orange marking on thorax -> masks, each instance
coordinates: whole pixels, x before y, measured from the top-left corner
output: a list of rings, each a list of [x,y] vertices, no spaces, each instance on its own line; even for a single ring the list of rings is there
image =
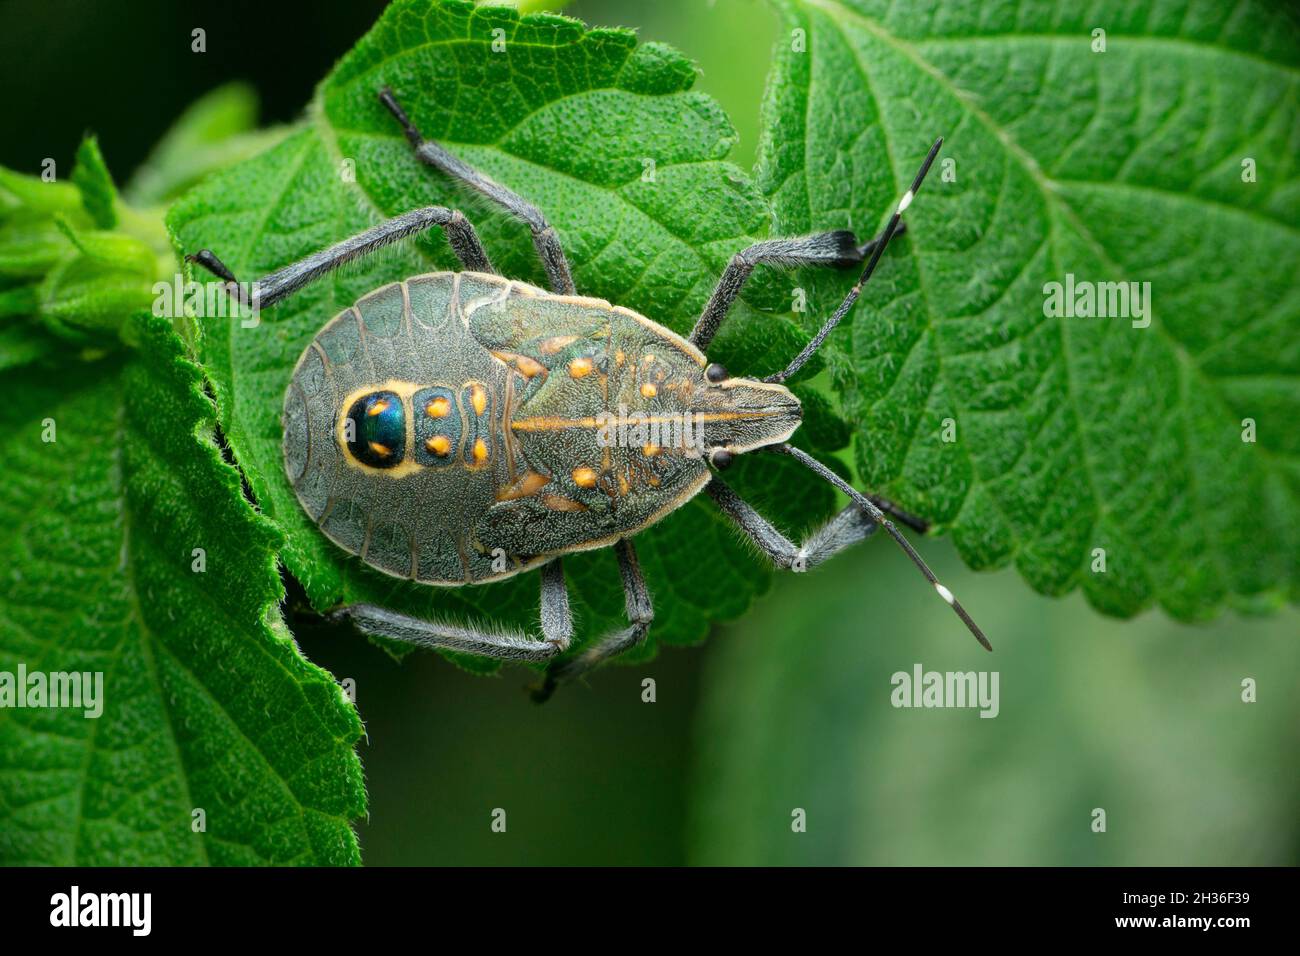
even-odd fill
[[[563,512],[570,511],[583,511],[587,510],[587,506],[575,500],[556,495],[547,495],[542,498],[542,504],[550,510]]]
[[[550,478],[536,472],[528,472],[510,487],[501,491],[497,495],[497,501],[509,501],[530,496],[534,494],[550,482]]]
[[[578,336],[571,335],[569,336],[557,336],[544,340],[540,345],[539,349],[542,354],[554,354],[560,351],[578,339]]]
[[[495,357],[507,364],[513,363],[516,370],[526,378],[531,378],[545,371],[545,367],[535,360],[528,356],[505,352],[492,352]]]

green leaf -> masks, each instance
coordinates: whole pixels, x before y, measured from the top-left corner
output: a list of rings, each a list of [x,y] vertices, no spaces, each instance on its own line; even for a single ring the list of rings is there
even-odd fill
[[[1300,722],[1300,645],[1295,640],[1300,614],[1289,608],[1270,621],[1227,620],[1192,628],[1152,613],[1118,627],[1100,627],[1079,594],[1057,602],[1033,594],[1010,572],[980,576],[981,622],[998,641],[995,656],[955,637],[912,567],[883,549],[855,561],[833,562],[813,574],[781,581],[740,633],[722,633],[707,659],[704,696],[694,732],[697,771],[690,799],[689,858],[692,864],[732,866],[1293,865],[1300,826],[1296,813],[1295,729]],[[926,672],[998,671],[998,716],[985,720],[973,709],[895,708],[895,673],[911,676],[918,661]],[[974,582],[947,548],[934,544],[924,550],[939,576],[966,596]],[[1093,811],[1105,808],[1107,833],[1092,832]],[[1242,681],[1249,676],[1257,686],[1256,702],[1244,703]],[[806,832],[791,831],[793,809],[806,811]]]
[[[38,314],[41,322],[58,336],[75,342],[109,344],[116,338],[126,317],[138,309],[148,307],[152,301],[149,274],[108,265],[88,255],[65,258],[52,268],[40,287]],[[114,240],[125,238],[103,236],[90,238]],[[143,252],[152,259],[145,247]]]
[[[363,730],[353,708],[331,676],[302,659],[278,614],[281,587],[274,559],[279,533],[241,497],[240,478],[213,443],[213,408],[169,323],[145,313],[131,319],[126,329],[133,348],[80,368],[74,381],[26,370],[5,373],[0,428],[9,459],[0,507],[8,531],[0,541],[0,674],[70,672],[102,673],[102,716],[88,719],[82,709],[0,709],[0,864],[113,865],[356,863],[360,855],[349,823],[365,811],[360,767],[353,746]],[[205,830],[195,832],[196,808],[204,813]]]
[[[79,148],[71,179],[81,193],[82,203],[94,226],[107,231],[117,226],[117,191],[95,138],[91,136],[84,139]]]
[[[12,200],[12,204],[0,212],[0,282],[25,281],[40,278],[70,251],[66,236],[56,223],[56,216],[88,228],[91,224],[80,204],[79,195],[74,188],[67,192],[62,184],[41,184],[33,177],[21,177],[0,166],[0,196]]]
[[[560,10],[569,4],[570,0],[506,0],[506,4],[514,7],[522,13],[527,13],[545,11],[555,12]],[[482,5],[486,6],[503,5],[493,3],[489,0],[476,0]]]
[[[0,282],[9,287],[0,292],[0,369],[58,357],[59,339],[103,349],[113,347],[126,316],[153,303],[152,283],[173,262],[170,255],[161,260],[156,249],[137,236],[140,232],[153,239],[162,234],[161,223],[148,221],[116,206],[116,192],[90,139],[83,150],[80,182],[86,209],[48,212],[39,204],[18,203],[0,223]],[[118,224],[127,219],[136,226],[135,232],[87,228],[100,221]]]
[[[289,132],[284,126],[257,130],[258,99],[255,91],[245,83],[230,83],[214,89],[188,107],[154,148],[145,162],[134,174],[125,190],[126,199],[135,206],[145,206],[172,200],[214,171],[255,155],[281,139]]]
[[[68,356],[93,357],[116,345],[112,341],[126,316],[141,307],[153,304],[155,279],[170,282],[176,271],[175,252],[162,221],[163,210],[150,205],[172,197],[202,177],[278,142],[286,133],[281,127],[255,131],[256,96],[243,84],[232,84],[216,89],[192,105],[173,126],[133,178],[124,202],[93,136],[85,139],[79,147],[70,183],[44,180],[0,167],[0,370],[32,364],[56,365]],[[68,353],[65,341],[90,346],[90,351]]]
[[[57,355],[62,344],[41,319],[42,285],[48,274],[74,253],[66,231],[75,224],[88,227],[92,224],[84,208],[80,191],[73,185],[28,176],[0,167],[0,371],[45,361]]]
[[[884,223],[936,134],[947,136],[939,163],[907,215],[911,234],[893,250],[827,351],[833,379],[857,430],[857,467],[868,486],[948,526],[965,561],[980,569],[1013,563],[1036,590],[1057,595],[1081,585],[1094,607],[1126,617],[1156,603],[1178,619],[1206,619],[1223,605],[1260,606],[1300,597],[1300,235],[1300,180],[1294,134],[1300,126],[1300,35],[1289,13],[1255,1],[1235,5],[1030,2],[1007,6],[957,3],[928,13],[880,0],[777,0],[784,24],[765,103],[765,133],[756,175],[784,234],[847,226],[866,231]],[[1045,315],[1046,285],[1071,275],[1086,282],[1150,282],[1150,327],[1135,327],[1128,318],[1056,318]],[[834,308],[848,281],[816,276],[810,319]],[[1098,547],[1106,551],[1106,574],[1090,570]],[[1247,158],[1258,164],[1258,182],[1242,181]],[[1106,51],[1093,52],[1094,29],[1106,30]],[[1243,441],[1244,419],[1255,421],[1257,442]],[[943,440],[947,419],[955,423],[957,441]]]
[[[41,360],[54,353],[59,346],[59,342],[45,328],[25,320],[38,309],[38,292],[36,284],[26,284],[3,289],[0,293],[0,372]]]
[[[25,175],[0,166],[0,195],[6,194],[16,200],[15,205],[5,207],[5,219],[23,206],[36,213],[51,216],[57,213],[75,215],[83,212],[82,194],[75,186],[57,181],[45,181],[38,177]]]
[[[467,208],[496,266],[506,275],[540,283],[543,279],[525,227],[485,208],[418,161],[375,94],[390,84],[423,133],[544,209],[567,249],[579,290],[634,308],[680,331],[689,330],[731,254],[768,232],[767,205],[743,172],[724,161],[736,135],[715,101],[690,90],[696,71],[683,56],[657,43],[638,44],[630,30],[587,30],[573,19],[425,0],[398,0],[321,85],[310,108],[311,124],[268,152],[205,183],[174,206],[168,220],[185,251],[211,247],[241,278],[250,280],[401,212],[434,203]],[[425,617],[484,617],[532,627],[538,606],[536,574],[490,586],[438,589],[398,581],[368,569],[330,543],[303,513],[282,471],[280,409],[293,365],[322,324],[372,288],[407,276],[456,266],[442,235],[434,234],[325,278],[265,314],[254,330],[219,321],[206,323],[202,355],[216,390],[222,426],[262,508],[286,533],[284,560],[320,611],[346,602],[367,601]],[[636,540],[658,609],[652,638],[677,643],[702,639],[710,620],[738,615],[768,583],[768,571],[703,502],[694,502]],[[737,482],[786,526],[804,527],[831,507],[831,496],[786,462],[754,461],[737,468]],[[593,639],[623,620],[623,598],[613,555],[599,551],[565,559],[582,639]],[[738,372],[750,367],[730,359],[769,357],[761,342],[795,342],[789,319],[763,318],[742,303],[732,336],[719,342],[718,356]],[[504,52],[493,52],[494,36],[505,37]],[[653,159],[654,181],[642,179]],[[690,573],[706,561],[709,575]],[[753,372],[771,371],[771,358]]]

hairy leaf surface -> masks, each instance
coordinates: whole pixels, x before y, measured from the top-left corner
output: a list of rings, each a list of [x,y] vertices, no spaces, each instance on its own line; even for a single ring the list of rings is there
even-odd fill
[[[1297,132],[1300,128],[1300,40],[1291,14],[1265,4],[894,4],[869,0],[778,0],[784,23],[765,105],[766,134],[756,175],[783,232],[883,224],[936,134],[947,136],[940,160],[908,215],[907,251],[882,268],[831,347],[834,380],[857,432],[857,465],[867,485],[948,526],[965,560],[976,568],[1014,563],[1035,589],[1056,594],[1081,585],[1094,607],[1127,616],[1155,602],[1180,619],[1205,618],[1223,605],[1258,606],[1297,596],[1300,579],[1300,253]],[[1046,286],[1069,276],[1082,283],[1150,283],[1150,310],[1143,317],[1057,318],[1045,313]],[[824,313],[844,291],[846,282],[823,277],[812,314]],[[1243,175],[1248,160],[1258,168],[1256,182]],[[1104,550],[1105,573],[1093,570]]]
[[[213,408],[169,323],[141,313],[125,328],[132,350],[77,367],[76,380],[30,369],[5,372],[0,427],[10,464],[0,496],[0,517],[9,531],[0,540],[0,674],[102,674],[97,718],[81,707],[17,707],[11,700],[0,712],[0,863],[51,865],[337,864],[359,862],[359,850],[349,822],[364,813],[365,799],[355,746],[361,722],[333,678],[301,657],[279,616],[280,584],[274,559],[279,533],[242,498],[239,478],[212,440]]]

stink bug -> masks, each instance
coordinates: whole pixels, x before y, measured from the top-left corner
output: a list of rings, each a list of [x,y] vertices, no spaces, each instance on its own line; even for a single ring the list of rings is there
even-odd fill
[[[884,527],[986,648],[987,639],[885,514],[924,531],[924,524],[861,492],[787,440],[801,422],[800,402],[782,383],[802,367],[855,303],[938,153],[937,140],[879,238],[860,246],[850,231],[762,241],[734,255],[688,338],[682,337],[631,310],[577,295],[559,239],[539,210],[419,134],[387,87],[378,98],[400,124],[420,160],[474,190],[529,226],[551,291],[496,275],[471,223],[458,211],[435,205],[406,213],[263,277],[252,288],[255,305],[267,307],[353,259],[433,226],[441,226],[465,271],[420,275],[376,289],[327,323],[303,352],[286,391],[282,420],[285,469],[303,507],[332,541],[387,574],[433,585],[460,586],[491,581],[541,567],[541,635],[442,625],[362,603],[334,612],[371,634],[404,642],[516,661],[550,662],[536,697],[544,700],[558,685],[643,641],[654,616],[630,538],[703,491],[780,568],[806,569]],[[860,279],[820,330],[786,368],[763,379],[733,376],[704,353],[756,264],[847,266],[865,262]],[[759,450],[788,455],[846,494],[851,504],[801,545],[792,543],[722,481],[717,473],[737,455]],[[558,660],[574,636],[561,556],[606,546],[616,549],[630,626],[603,638],[572,659]],[[232,284],[236,279],[210,250],[188,257]]]

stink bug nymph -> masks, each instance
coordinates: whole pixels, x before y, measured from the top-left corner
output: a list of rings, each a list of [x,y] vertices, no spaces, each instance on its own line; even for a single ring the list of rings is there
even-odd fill
[[[861,246],[849,230],[761,241],[733,256],[688,338],[626,308],[577,294],[559,238],[538,209],[419,134],[387,87],[378,98],[400,124],[420,160],[487,198],[528,225],[551,291],[496,275],[473,227],[460,211],[438,206],[415,209],[265,276],[254,284],[254,302],[267,308],[346,263],[432,226],[442,227],[464,271],[420,275],[376,289],[325,324],[300,357],[284,397],[283,432],[284,469],[303,507],[332,541],[384,573],[432,585],[463,587],[541,568],[541,632],[538,636],[445,625],[362,603],[335,611],[368,633],[404,642],[509,660],[550,663],[536,696],[544,700],[560,681],[571,679],[644,640],[654,613],[630,538],[703,491],[777,567],[806,569],[884,527],[986,648],[989,642],[885,514],[924,531],[924,524],[857,490],[788,440],[801,421],[800,402],[782,383],[803,366],[855,303],[941,148],[936,140],[880,237]],[[785,369],[761,379],[732,375],[704,353],[756,264],[848,266],[865,262],[860,278],[826,323]],[[736,455],[760,451],[788,455],[849,496],[851,504],[801,545],[793,544],[717,475]],[[602,546],[616,549],[630,625],[597,641],[577,657],[559,660],[574,636],[561,556]],[[210,250],[188,257],[231,283],[235,277]]]

